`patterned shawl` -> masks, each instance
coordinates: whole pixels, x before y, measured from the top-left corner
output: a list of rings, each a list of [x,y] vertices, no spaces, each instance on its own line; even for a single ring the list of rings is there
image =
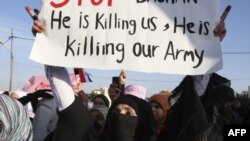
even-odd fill
[[[1,94],[0,95],[0,140],[3,141],[32,141],[33,137],[32,125],[30,119],[29,119],[25,110],[22,104],[8,96]]]

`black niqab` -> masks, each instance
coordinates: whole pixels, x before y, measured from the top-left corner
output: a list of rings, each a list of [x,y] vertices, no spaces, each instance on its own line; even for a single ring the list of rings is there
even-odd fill
[[[122,137],[123,135],[122,140],[131,140],[131,136],[134,138],[133,141],[149,141],[150,139],[153,135],[153,117],[150,105],[145,101],[144,100],[131,95],[123,95],[118,98],[113,104],[110,109],[107,118],[106,123],[102,137],[102,141],[120,141],[119,137],[118,136]],[[136,110],[137,117],[134,117],[126,115],[115,115],[112,112],[118,104],[126,104],[134,108],[135,112]],[[128,123],[131,123],[126,125],[121,123],[121,121]],[[133,135],[132,135],[133,133],[130,131],[135,131]],[[115,126],[117,130],[114,129]],[[128,134],[126,135],[123,134]]]

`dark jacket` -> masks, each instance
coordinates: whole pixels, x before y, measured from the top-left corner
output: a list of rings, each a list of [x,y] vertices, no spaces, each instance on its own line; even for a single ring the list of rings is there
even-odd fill
[[[54,134],[49,135],[46,139],[46,141],[99,141],[99,139],[95,131],[94,130],[94,126],[93,119],[90,114],[86,107],[85,107],[80,99],[81,98],[75,98],[74,102],[68,107],[62,111],[58,112],[59,119],[58,120],[57,126],[55,131]]]
[[[164,141],[168,140],[173,141],[190,141],[208,139],[208,141],[213,129],[221,130],[221,126],[215,125],[212,120],[214,113],[214,102],[213,102],[216,98],[214,94],[213,94],[215,90],[219,87],[226,86],[230,87],[230,81],[227,79],[215,73],[213,73],[210,78],[205,94],[201,97],[198,96],[194,87],[194,82],[192,76],[186,76],[179,85],[173,91],[173,95],[169,99],[172,106],[168,114],[168,116],[165,122],[165,126],[159,135],[156,141]],[[219,138],[220,134],[212,137],[215,138]]]

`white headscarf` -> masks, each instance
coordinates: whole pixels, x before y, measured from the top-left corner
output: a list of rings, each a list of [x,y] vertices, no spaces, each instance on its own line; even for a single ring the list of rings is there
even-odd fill
[[[3,141],[32,141],[33,137],[32,125],[30,120],[26,112],[21,103],[6,95],[0,94],[0,140]]]

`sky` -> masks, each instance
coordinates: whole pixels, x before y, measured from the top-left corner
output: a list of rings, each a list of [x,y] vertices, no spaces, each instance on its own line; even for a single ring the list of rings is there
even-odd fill
[[[35,62],[29,59],[29,55],[34,41],[34,37],[31,33],[31,27],[33,22],[25,10],[25,6],[28,5],[33,8],[39,8],[40,0],[1,0],[0,7],[0,41],[4,43],[4,47],[0,45],[0,91],[8,89],[9,85],[10,69],[10,49],[11,43],[9,39],[12,28],[15,37],[13,40],[14,68],[12,89],[14,90],[22,88],[26,82],[34,75],[44,75],[43,65]],[[249,7],[250,5],[250,1],[246,0],[221,0],[221,4],[220,8],[221,14],[227,5],[231,5],[232,8],[225,22],[226,22],[227,34],[221,44],[223,55],[223,69],[217,72],[219,74],[231,80],[231,85],[234,90],[239,93],[248,89],[250,85],[250,35],[249,37],[250,29],[250,17],[249,15],[250,11]],[[133,84],[141,85],[147,88],[147,97],[163,90],[173,90],[179,83],[183,79],[184,75],[163,74],[157,73],[146,73],[130,71],[127,71],[128,80],[126,85]],[[91,74],[92,83],[86,83],[82,88],[88,93],[95,89],[98,89],[104,87],[108,87],[111,82],[113,76],[118,76],[121,70],[106,70],[90,69],[86,68],[86,71]],[[68,70],[74,72],[70,69]]]

